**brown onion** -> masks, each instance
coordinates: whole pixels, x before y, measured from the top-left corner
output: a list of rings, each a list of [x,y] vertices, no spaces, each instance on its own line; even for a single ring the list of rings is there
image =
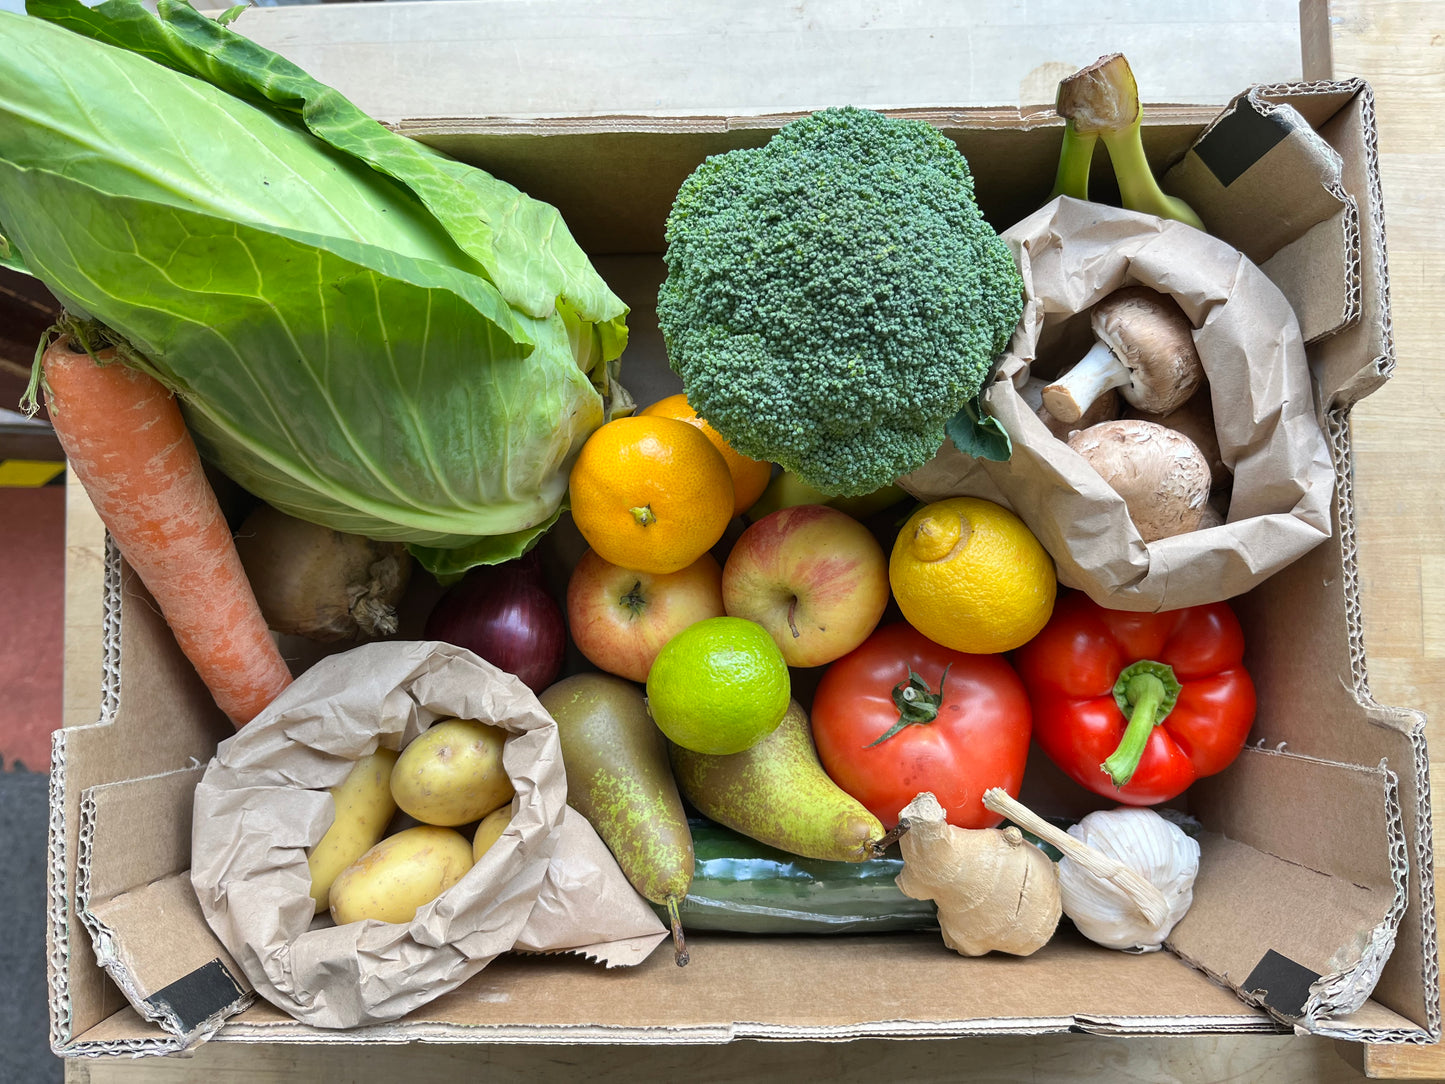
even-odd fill
[[[397,610],[411,576],[411,559],[402,543],[374,541],[301,520],[262,503],[247,517],[235,536],[236,549],[268,625],[274,631],[324,642],[393,635],[397,629]]]

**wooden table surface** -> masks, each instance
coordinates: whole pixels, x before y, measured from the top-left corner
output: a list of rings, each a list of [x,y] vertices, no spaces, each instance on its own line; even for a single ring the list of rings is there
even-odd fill
[[[1335,0],[1325,20],[1305,21],[1307,74],[1363,75],[1376,92],[1398,370],[1390,382],[1354,409],[1353,427],[1365,637],[1371,688],[1379,702],[1420,708],[1430,716],[1436,756],[1445,757],[1445,636],[1445,433],[1441,404],[1429,389],[1445,375],[1445,351],[1429,329],[1445,315],[1445,224],[1436,187],[1445,177],[1445,0]],[[1119,1038],[1066,1034],[1049,1037],[828,1044],[738,1042],[724,1047],[411,1046],[325,1049],[211,1042],[188,1058],[68,1062],[66,1079],[73,1084],[323,1081],[451,1081],[464,1072],[494,1079],[809,1078],[868,1080],[882,1077],[1118,1081],[1220,1081],[1332,1082],[1371,1077],[1445,1080],[1445,1049],[1396,1046],[1363,1048],[1292,1035]],[[100,532],[82,492],[72,486],[67,571],[66,723],[94,720],[99,629]],[[1436,779],[1436,824],[1445,787]]]

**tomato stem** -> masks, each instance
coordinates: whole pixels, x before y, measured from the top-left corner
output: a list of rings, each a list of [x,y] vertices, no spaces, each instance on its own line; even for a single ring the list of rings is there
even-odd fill
[[[1182,686],[1169,665],[1150,660],[1141,660],[1124,669],[1117,680],[1113,691],[1116,702],[1129,721],[1117,748],[1100,766],[1110,777],[1116,787],[1123,787],[1130,782],[1144,753],[1155,726],[1163,722],[1175,706]]]
[[[943,699],[943,690],[951,664],[943,672],[937,692],[933,691],[919,674],[910,669],[908,679],[899,683],[892,689],[892,699],[899,712],[899,718],[888,731],[863,748],[873,748],[907,727],[913,725],[924,725],[931,722],[936,718]]]

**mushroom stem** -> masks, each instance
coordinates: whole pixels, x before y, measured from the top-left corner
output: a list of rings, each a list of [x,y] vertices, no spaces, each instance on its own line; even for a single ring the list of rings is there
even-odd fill
[[[1098,851],[1042,818],[1013,798],[1002,788],[994,787],[985,791],[982,801],[986,808],[1007,818],[1014,823],[1054,846],[1091,874],[1116,886],[1150,924],[1162,924],[1169,915],[1168,904],[1160,890],[1136,870]]]
[[[1106,343],[1097,340],[1087,354],[1064,375],[1043,389],[1042,395],[1044,407],[1056,418],[1065,423],[1077,422],[1095,401],[1110,390],[1130,385],[1132,378],[1131,371]]]
[[[1126,400],[1140,410],[1159,415],[1174,410],[1192,395],[1204,380],[1204,370],[1193,339],[1193,327],[1184,311],[1172,297],[1141,284],[1119,288],[1095,303],[1089,317],[1097,344],[1071,371],[1044,389],[1043,398],[1048,410],[1065,423],[1076,421],[1106,389],[1117,386]]]

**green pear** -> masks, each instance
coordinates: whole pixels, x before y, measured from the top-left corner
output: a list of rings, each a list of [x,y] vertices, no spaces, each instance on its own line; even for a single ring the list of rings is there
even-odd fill
[[[568,803],[588,820],[612,852],[627,879],[645,898],[668,908],[677,962],[681,967],[688,959],[678,909],[688,892],[694,871],[694,850],[685,812],[669,767],[666,741],[647,712],[643,693],[636,685],[609,674],[589,673],[569,677],[546,688],[538,698],[556,722],[568,781]]]
[[[806,712],[794,699],[780,724],[770,735],[743,752],[719,756],[699,754],[671,744],[670,754],[674,775],[683,794],[702,814],[755,840],[799,856],[823,860],[859,862],[874,856],[872,847],[885,833],[882,824],[860,803],[837,786],[825,772],[816,753]]]

